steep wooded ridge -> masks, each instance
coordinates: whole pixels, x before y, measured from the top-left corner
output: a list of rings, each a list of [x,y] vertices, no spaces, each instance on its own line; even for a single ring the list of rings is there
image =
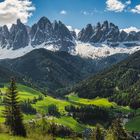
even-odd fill
[[[79,95],[81,97],[87,98],[104,97],[108,97],[112,100],[124,105],[128,105],[135,101],[139,102],[140,100],[140,62],[140,50],[129,57],[125,60],[98,74],[82,82],[77,85],[76,86],[73,91]]]
[[[8,69],[1,66],[0,67],[0,81],[1,83],[8,82],[10,79],[10,77],[15,76],[17,74],[13,72]],[[18,76],[16,76],[16,77],[17,77]]]
[[[66,52],[54,52],[44,49],[37,49],[19,58],[2,60],[1,59],[0,64],[5,66],[6,67],[27,77],[32,80],[35,85],[38,85],[39,88],[43,88],[45,90],[54,91],[61,88],[65,88],[66,87],[74,84],[102,70],[107,67],[120,61],[127,57],[127,54],[118,54],[99,60],[97,60],[82,58],[79,56],[73,56]]]
[[[27,85],[31,86],[32,84],[32,82],[26,77],[20,73],[16,72],[12,70],[2,66],[1,64],[0,67],[0,85],[3,86],[3,84],[11,82],[10,81],[10,79],[14,77],[17,82]]]

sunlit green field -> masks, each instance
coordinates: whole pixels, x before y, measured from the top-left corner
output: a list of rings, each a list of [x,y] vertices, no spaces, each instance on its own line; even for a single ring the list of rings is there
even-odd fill
[[[61,114],[65,114],[66,113],[65,109],[65,105],[66,106],[70,105],[70,103],[64,100],[56,99],[49,96],[45,97],[44,100],[40,101],[39,100],[36,104],[32,105],[40,112],[43,113],[47,113],[48,110],[47,109],[49,105],[53,104],[57,105],[58,108]]]
[[[116,106],[116,103],[110,102],[109,103],[108,99],[102,98],[97,98],[93,99],[89,100],[91,99],[86,99],[80,98],[76,95],[75,94],[71,94],[67,96],[70,102],[81,104],[88,105],[94,105],[102,107],[109,107]]]
[[[19,96],[20,100],[33,99],[34,97],[38,97],[40,95],[44,95],[42,93],[31,88],[20,84],[17,84],[17,89]],[[6,93],[7,89],[7,85],[8,87],[7,83],[5,87],[4,85],[4,88],[0,88],[0,89],[2,93]]]

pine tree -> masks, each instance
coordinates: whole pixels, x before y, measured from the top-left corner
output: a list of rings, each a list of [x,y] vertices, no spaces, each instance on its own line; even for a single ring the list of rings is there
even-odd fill
[[[111,126],[107,132],[106,140],[132,140],[133,138],[129,135],[128,134],[124,128],[124,127],[122,123],[121,119],[117,119],[113,121]]]
[[[97,124],[95,129],[93,133],[93,140],[104,140],[104,136],[103,127],[99,124]]]
[[[25,137],[26,135],[26,131],[22,121],[23,121],[22,116],[22,114],[20,108],[20,104],[18,96],[17,88],[16,85],[15,80],[13,77],[11,80],[11,84],[7,91],[6,95],[5,96],[4,102],[5,106],[5,110],[3,112],[5,119],[5,123],[8,128],[12,134],[13,135],[21,136]]]

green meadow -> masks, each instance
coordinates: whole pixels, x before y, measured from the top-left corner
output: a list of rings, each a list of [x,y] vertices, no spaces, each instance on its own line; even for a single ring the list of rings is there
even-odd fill
[[[100,98],[90,99],[86,99],[80,98],[75,94],[73,93],[67,96],[69,101],[75,103],[76,104],[89,105],[93,105],[103,107],[110,107],[117,106],[116,103],[110,102],[109,103],[108,99],[104,98]]]
[[[50,96],[46,96],[48,97],[44,97],[44,100],[39,101],[35,104],[32,106],[36,108],[38,112],[43,113],[47,113],[48,110],[47,109],[49,105],[53,104],[57,105],[58,108],[60,113],[62,114],[66,114],[65,107],[66,106],[71,105],[69,104],[72,104],[67,101],[54,98]]]
[[[132,111],[129,107],[125,107],[119,106],[115,103],[114,102],[110,102],[108,99],[104,98],[86,99],[80,98],[76,95],[73,93],[68,95],[65,100],[54,98],[50,96],[45,96],[40,92],[29,87],[19,84],[17,84],[17,88],[19,93],[19,99],[23,101],[28,99],[33,100],[31,99],[37,98],[41,95],[43,98],[43,100],[38,101],[34,104],[31,105],[36,109],[39,114],[47,114],[49,105],[53,104],[57,105],[59,111],[61,115],[59,118],[53,117],[49,117],[46,119],[50,122],[52,122],[52,121],[58,124],[63,125],[75,131],[80,132],[84,130],[85,128],[90,127],[95,127],[82,124],[76,121],[76,120],[69,116],[67,116],[67,112],[65,111],[65,107],[71,105],[77,106],[88,105],[93,105],[101,107],[109,108],[113,107],[118,110],[122,111],[125,113]],[[140,131],[140,127],[136,124],[140,124],[140,117],[136,117],[128,123],[127,123],[126,127],[129,131],[130,130]],[[26,122],[32,119],[36,119],[38,117],[35,115],[28,115],[24,114],[24,118],[25,122]],[[2,110],[4,110],[4,106],[1,105],[0,108],[0,122],[4,122],[4,118],[2,116]],[[1,92],[4,93],[5,93],[7,89],[7,85],[2,88],[0,88]],[[18,137],[17,140],[19,139]]]

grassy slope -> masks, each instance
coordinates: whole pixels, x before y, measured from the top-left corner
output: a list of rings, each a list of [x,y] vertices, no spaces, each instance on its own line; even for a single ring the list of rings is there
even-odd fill
[[[53,117],[53,120],[55,123],[61,124],[70,128],[74,130],[75,131],[81,131],[87,127],[86,125],[83,125],[79,123],[71,117],[67,116],[63,116],[67,113],[65,110],[65,106],[67,106],[71,104],[70,102],[63,100],[53,98],[49,96],[45,97],[44,95],[44,100],[40,101],[39,101],[35,104],[33,104],[33,107],[36,108],[39,113],[47,113],[48,109],[48,106],[51,104],[56,104],[61,114],[61,116],[62,117],[58,118]],[[19,84],[17,85],[19,93],[19,97],[23,100],[28,99],[33,99],[35,97],[39,97],[37,96],[42,95],[41,93],[33,89],[26,86],[24,86]],[[28,121],[28,120],[36,118],[36,116],[34,115],[25,115],[24,113],[24,120]],[[2,111],[0,111],[0,122],[4,122],[4,118],[2,116]],[[0,89],[3,92],[1,93],[5,93],[7,89],[6,86],[5,87]],[[0,110],[4,110],[4,107],[2,106],[0,106]],[[51,120],[49,119],[52,117],[48,118],[48,121],[53,121]]]
[[[65,105],[66,106],[70,105],[70,103],[66,101],[58,99],[53,98],[49,96],[45,97],[44,100],[40,101],[39,101],[34,105],[33,105],[37,110],[38,112],[43,113],[47,113],[48,110],[47,109],[49,105],[53,104],[57,105],[58,108],[61,114],[65,114],[66,113],[65,109]]]
[[[51,138],[47,139],[49,138],[44,138],[42,137],[38,139],[38,136],[36,139],[32,138],[26,138],[13,136],[8,135],[10,134],[0,133],[0,140],[54,140]],[[70,138],[56,138],[56,140],[73,140]],[[76,140],[80,140],[82,139],[78,139]]]
[[[108,108],[112,107],[112,106],[124,111],[124,112],[128,112],[131,110],[127,107],[123,107],[117,106],[117,104],[107,101],[109,100],[104,98],[100,98],[92,99],[92,100],[80,98],[77,96],[73,94],[71,94],[68,96],[68,101],[64,100],[62,100],[50,97],[51,96],[44,97],[44,100],[40,101],[39,101],[35,104],[33,104],[33,107],[36,108],[39,113],[47,113],[48,109],[48,106],[51,104],[56,104],[61,114],[61,117],[59,118],[53,118],[53,121],[59,124],[61,124],[70,128],[74,130],[75,131],[81,131],[87,127],[90,127],[79,123],[71,117],[67,116],[63,116],[67,113],[65,110],[65,106],[72,105],[89,105],[89,104],[98,106],[102,107],[106,107]],[[18,88],[19,93],[19,97],[23,100],[28,99],[33,99],[34,97],[38,97],[38,96],[43,94],[29,87],[18,84],[17,86]],[[128,123],[126,126],[128,129],[129,130],[140,130],[139,126],[136,125],[139,123],[140,123],[140,118],[136,118]],[[35,115],[24,115],[24,120],[28,120],[32,119],[36,117]],[[4,120],[2,117],[2,111],[0,111],[0,122],[3,122]],[[3,93],[5,93],[7,88],[5,87],[0,89]],[[0,106],[0,110],[2,110],[5,108],[2,106]],[[47,119],[50,121],[50,118]]]
[[[36,98],[40,95],[44,95],[42,93],[31,88],[20,84],[17,84],[17,88],[19,92],[18,95],[19,93],[19,97],[22,101],[28,99],[33,99],[35,96]],[[4,106],[0,106],[0,111],[1,109],[0,114],[0,122],[4,122],[4,118],[2,116],[2,110],[4,110]],[[24,119],[27,120],[31,119],[35,117],[34,115],[25,115],[24,113]],[[6,86],[2,88],[0,88],[0,90],[3,92],[1,93],[5,93],[7,89],[7,83]]]
[[[88,99],[80,98],[76,95],[72,93],[73,94],[71,94],[67,96],[69,101],[70,102],[74,104],[85,105],[93,105],[101,107],[109,108],[113,107],[118,110],[123,111],[121,112],[127,113],[131,111],[132,111],[129,107],[125,106],[127,107],[122,106],[118,106],[116,103],[112,102],[111,102],[106,98],[98,98],[98,97],[94,99]]]
[[[69,116],[63,116],[59,118],[54,117],[49,119],[48,118],[49,122],[54,122],[58,124],[60,124],[72,129],[72,130],[77,132],[81,132],[86,128],[90,128],[88,127],[93,128],[92,126],[85,125],[77,122],[76,120]]]
[[[44,95],[42,93],[31,88],[20,84],[17,84],[17,89],[19,92],[19,97],[21,100],[32,99],[35,97],[38,97],[40,95]],[[1,93],[5,93],[7,89],[7,83],[5,87],[4,85],[4,88],[0,88],[0,90],[3,92]]]
[[[111,102],[108,101],[108,99],[102,98],[89,99],[79,98],[78,96],[74,94],[71,94],[67,96],[70,102],[71,102],[79,104],[88,105],[94,105],[102,107],[108,107],[117,106],[115,103]]]

